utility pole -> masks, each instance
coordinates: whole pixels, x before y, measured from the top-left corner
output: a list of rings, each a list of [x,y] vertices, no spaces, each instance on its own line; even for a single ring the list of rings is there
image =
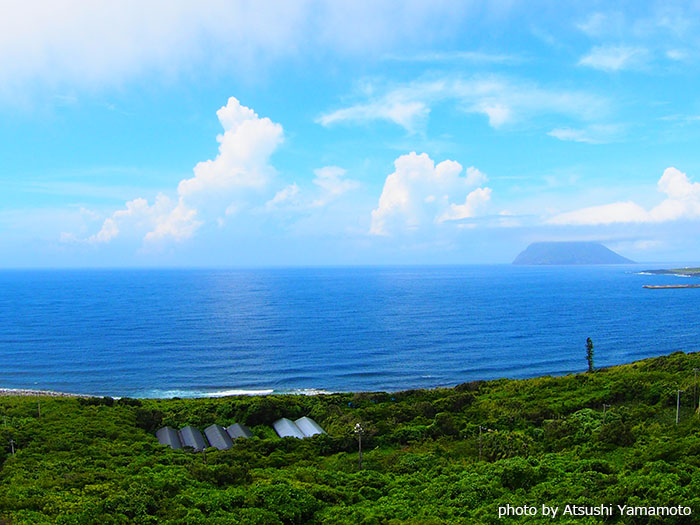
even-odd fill
[[[603,424],[605,424],[606,418],[606,408],[611,408],[611,405],[609,404],[605,404],[604,402],[603,407]]]
[[[358,437],[358,449],[359,457],[358,464],[359,470],[362,470],[362,435],[364,430],[360,424],[361,423],[357,423],[354,428],[354,432]]]
[[[698,400],[697,385],[697,374],[700,369],[699,368],[695,368],[693,369],[694,373],[694,392],[693,403],[693,407],[696,411],[700,411],[700,400]],[[697,409],[695,405],[696,405],[696,401],[698,402],[697,407]]]
[[[680,393],[685,392],[684,390],[677,390],[677,404],[676,421],[676,425],[678,425],[679,421],[680,400]]]
[[[479,461],[483,460],[482,459],[482,427],[483,426],[479,425]]]
[[[14,439],[10,439],[11,451],[12,455],[14,456],[15,454],[15,450],[14,446],[15,442]]]

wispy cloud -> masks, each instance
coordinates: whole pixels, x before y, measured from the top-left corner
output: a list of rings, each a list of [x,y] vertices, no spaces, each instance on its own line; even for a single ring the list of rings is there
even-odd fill
[[[287,212],[308,212],[312,209],[326,207],[345,194],[360,187],[360,182],[346,177],[346,170],[337,166],[326,166],[313,171],[315,176],[312,180],[313,189],[307,187],[303,189],[296,183],[288,185],[277,192],[272,199],[266,202],[265,211],[274,211],[281,210]]]
[[[388,61],[411,62],[464,62],[476,64],[510,64],[524,61],[522,57],[510,54],[496,53],[491,53],[479,51],[446,51],[444,52],[427,52],[408,55],[386,54],[383,58]]]
[[[347,171],[337,166],[325,166],[314,171],[315,177],[312,182],[320,189],[320,193],[313,201],[311,205],[315,207],[325,206],[342,195],[356,189],[360,186],[359,182],[345,177]]]
[[[579,59],[579,65],[590,67],[609,72],[627,70],[639,70],[664,72],[663,64],[683,62],[688,63],[697,62],[700,50],[700,42],[696,36],[700,27],[696,7],[686,3],[677,3],[659,2],[639,5],[639,9],[623,10],[614,9],[592,12],[574,26],[589,37],[596,45],[586,54]]]
[[[687,59],[689,55],[686,51],[678,49],[668,49],[665,54],[668,58],[674,61],[683,61]]]
[[[380,100],[368,103],[360,104],[334,111],[321,116],[315,121],[326,127],[340,122],[359,123],[375,120],[386,120],[397,124],[413,134],[424,124],[430,111],[428,107],[421,101],[404,99],[401,93],[393,93]]]
[[[596,119],[607,112],[608,104],[604,98],[581,90],[562,90],[541,87],[535,83],[496,76],[477,76],[469,78],[448,76],[429,80],[420,80],[387,89],[380,96],[372,96],[371,100],[362,102],[324,114],[316,121],[325,126],[341,123],[357,123],[384,120],[391,121],[412,133],[427,120],[431,105],[449,101],[454,102],[461,111],[485,115],[491,127],[498,128],[542,114],[558,114],[585,120]]]
[[[649,53],[647,48],[619,45],[617,46],[599,46],[593,47],[589,53],[581,58],[578,63],[580,65],[590,67],[604,71],[611,72],[628,69],[639,69],[645,66],[649,58]]]
[[[281,206],[290,204],[298,194],[300,190],[298,184],[294,183],[278,191],[270,200],[265,203],[265,208],[269,211],[277,208]]]
[[[687,115],[675,114],[673,115],[667,115],[659,118],[659,120],[666,121],[674,122],[678,122],[683,124],[687,124],[694,123],[700,121],[700,115]]]
[[[321,0],[286,1],[271,0],[263,10],[249,0],[208,2],[206,10],[191,2],[156,0],[145,2],[95,2],[84,0],[57,3],[27,0],[3,2],[0,20],[0,95],[20,95],[29,87],[73,87],[80,89],[120,85],[151,71],[172,78],[182,72],[190,72],[197,67],[225,68],[249,73],[277,59],[297,55],[300,51],[321,47],[345,55],[387,53],[403,42],[453,34],[459,27],[460,16],[465,10],[462,2],[451,0],[429,3],[413,0],[401,2],[337,2]]]
[[[576,24],[576,28],[590,36],[601,36],[604,32],[609,24],[609,15],[599,12],[593,12],[586,19]]]
[[[614,142],[620,139],[624,130],[624,126],[618,125],[597,125],[593,124],[584,128],[572,128],[566,127],[553,129],[547,134],[562,141],[570,141],[591,144],[601,144]]]

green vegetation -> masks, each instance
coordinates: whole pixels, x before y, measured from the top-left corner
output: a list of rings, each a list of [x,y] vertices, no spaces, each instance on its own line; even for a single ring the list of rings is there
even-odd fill
[[[316,523],[409,524],[498,523],[499,505],[576,505],[689,506],[694,515],[669,518],[611,516],[606,521],[625,523],[696,523],[700,505],[700,420],[694,409],[694,368],[700,368],[700,354],[677,354],[583,374],[522,380],[475,381],[447,389],[309,396],[271,396],[189,400],[162,400],[41,398],[41,416],[37,410],[37,397],[0,397],[0,523],[25,524],[209,523],[279,524]],[[206,450],[206,455],[172,450],[158,444],[153,432],[162,425],[205,427],[213,422],[224,425],[241,421],[252,428],[256,437],[238,441],[230,451]],[[280,416],[298,418],[304,414],[316,419],[329,433],[306,440],[278,439],[268,424]],[[358,468],[358,446],[353,429],[358,422],[362,424],[363,471]],[[598,518],[562,518],[558,523],[597,523]],[[679,425],[675,425],[676,391],[682,389]],[[11,455],[10,440],[15,441],[16,453]],[[540,516],[519,519],[540,521]]]
[[[683,268],[681,269],[677,269],[673,271],[676,273],[682,273],[688,275],[700,275],[700,268]]]
[[[586,357],[588,365],[588,372],[594,372],[594,364],[593,360],[594,354],[594,349],[593,351],[594,346],[592,341],[590,337],[588,337],[586,343]]]
[[[675,275],[696,276],[700,276],[700,268],[678,268],[676,269],[647,270],[646,269],[645,273],[649,273],[663,275]]]

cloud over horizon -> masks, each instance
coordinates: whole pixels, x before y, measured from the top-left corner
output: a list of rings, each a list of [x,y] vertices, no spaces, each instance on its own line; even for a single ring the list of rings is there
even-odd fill
[[[372,211],[370,233],[374,235],[388,235],[397,231],[416,230],[423,226],[474,217],[483,209],[490,199],[491,189],[486,187],[469,190],[486,182],[488,177],[474,167],[467,168],[465,176],[461,176],[462,167],[458,162],[446,160],[436,164],[426,153],[418,154],[413,152],[397,158],[394,163],[395,171],[387,176],[376,208]],[[464,204],[454,204],[463,200]]]
[[[674,167],[669,167],[664,172],[657,184],[657,190],[666,195],[665,199],[657,205],[648,210],[632,201],[618,202],[603,205],[588,207],[556,215],[546,221],[550,225],[607,225],[615,223],[660,223],[684,219],[694,220],[700,218],[700,183],[690,181],[687,175]]]
[[[254,0],[213,0],[204,7],[183,0],[110,3],[68,0],[59,4],[32,0],[6,0],[0,20],[0,146],[1,151],[0,244],[6,265],[61,260],[66,264],[266,264],[343,262],[500,261],[512,246],[531,238],[597,237],[634,242],[658,253],[700,253],[692,240],[700,225],[697,164],[692,147],[700,135],[694,80],[700,67],[700,6],[685,4],[547,4],[404,0],[294,0],[269,0],[264,9]],[[684,166],[693,179],[676,170],[668,166]]]

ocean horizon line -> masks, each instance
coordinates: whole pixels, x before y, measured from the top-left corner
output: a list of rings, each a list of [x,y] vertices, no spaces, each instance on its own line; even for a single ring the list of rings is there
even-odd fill
[[[0,272],[63,271],[200,271],[255,271],[276,270],[355,269],[428,268],[437,268],[500,267],[514,267],[512,262],[482,262],[442,263],[384,263],[350,264],[317,264],[253,265],[210,265],[170,266],[154,265],[132,266],[128,265],[122,266],[28,266],[22,267],[12,266],[4,267],[0,266]],[[700,266],[700,262],[694,261],[636,261],[631,263],[618,264],[540,265],[522,265],[521,267],[535,268],[602,267],[636,267],[650,265],[659,265],[663,266],[676,265],[683,265],[687,267]]]

